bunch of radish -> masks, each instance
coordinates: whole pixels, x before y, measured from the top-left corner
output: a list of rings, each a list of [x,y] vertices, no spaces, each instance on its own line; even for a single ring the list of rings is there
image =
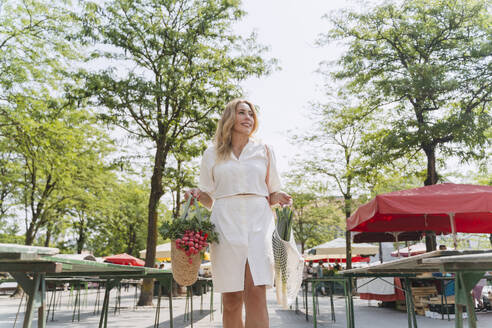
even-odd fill
[[[189,264],[192,264],[192,260],[191,255],[197,254],[208,246],[207,240],[208,234],[203,232],[202,229],[198,232],[190,230],[186,230],[182,238],[175,239],[176,244],[176,248],[184,251],[188,257]]]

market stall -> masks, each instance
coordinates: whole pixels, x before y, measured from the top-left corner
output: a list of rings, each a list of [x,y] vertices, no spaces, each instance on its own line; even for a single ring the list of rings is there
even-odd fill
[[[347,221],[347,229],[351,231],[368,232],[399,232],[406,231],[411,232],[432,231],[436,233],[452,233],[454,238],[454,246],[457,247],[456,232],[471,233],[492,233],[492,186],[486,186],[463,184],[456,184],[446,183],[399,191],[378,195],[374,199],[358,208]]]
[[[420,300],[421,294],[412,295],[417,289],[412,288],[411,277],[419,273],[444,272],[452,272],[455,274],[456,286],[455,301],[454,305],[456,314],[457,327],[462,327],[462,319],[463,305],[467,305],[468,316],[470,319],[470,327],[476,328],[476,319],[471,297],[471,290],[478,280],[483,277],[485,270],[492,270],[492,252],[472,251],[460,251],[438,250],[389,262],[366,267],[342,271],[339,274],[346,277],[370,277],[374,279],[380,279],[386,277],[401,277],[402,281],[402,288],[405,292],[405,305],[408,316],[408,327],[417,327],[416,316],[416,312],[418,309],[417,305],[423,304]],[[351,319],[350,327],[354,327],[354,319],[353,306],[348,303],[347,310]]]
[[[138,266],[142,267],[145,266],[145,261],[141,260],[130,255],[125,253],[121,253],[123,254],[112,255],[112,256],[105,257],[104,262],[115,264],[124,265],[134,266]]]
[[[346,254],[346,240],[342,238],[337,238],[328,242],[321,244],[310,249],[313,250],[316,255],[337,255]],[[372,255],[378,253],[378,247],[370,244],[364,243],[360,243],[362,244],[352,245],[351,250],[353,255]]]
[[[155,256],[157,261],[170,261],[171,255],[171,243],[169,242],[167,243],[161,244],[156,246],[156,254]],[[139,252],[139,257],[143,259],[146,257],[146,250],[143,250]]]

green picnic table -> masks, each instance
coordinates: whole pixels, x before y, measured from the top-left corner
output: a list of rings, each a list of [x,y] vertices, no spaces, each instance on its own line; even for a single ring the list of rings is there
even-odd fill
[[[28,296],[28,302],[24,319],[23,328],[31,327],[34,309],[38,307],[38,327],[45,327],[46,323],[45,309],[46,305],[46,278],[67,278],[98,277],[106,280],[105,294],[99,323],[99,327],[106,327],[107,323],[110,291],[123,279],[155,278],[159,283],[172,285],[172,275],[170,271],[151,268],[128,266],[82,260],[78,260],[56,257],[59,252],[57,248],[52,248],[6,244],[0,244],[0,271],[9,273],[19,284]],[[173,327],[172,292],[169,296],[170,322],[170,327]]]
[[[480,279],[483,278],[486,272],[492,270],[492,253],[490,252],[475,254],[467,254],[444,257],[425,259],[423,262],[428,265],[434,265],[438,267],[440,272],[453,272],[455,275],[455,327],[459,328],[463,327],[462,306],[466,305],[469,321],[469,327],[476,328],[477,324],[476,314],[474,308],[474,302],[471,295],[471,291]]]
[[[470,327],[476,328],[476,320],[471,291],[478,281],[483,277],[486,270],[492,270],[492,253],[483,251],[472,251],[438,250],[393,261],[361,268],[340,271],[339,274],[344,276],[348,279],[359,277],[403,277],[403,282],[402,286],[405,293],[406,304],[409,328],[417,328],[417,324],[411,290],[410,278],[418,273],[437,272],[451,272],[455,273],[455,306],[456,314],[455,327],[461,328],[463,324],[461,305],[467,305]],[[349,299],[347,327],[351,328],[355,327],[353,304]],[[346,297],[352,298],[352,293],[351,288],[347,288]]]

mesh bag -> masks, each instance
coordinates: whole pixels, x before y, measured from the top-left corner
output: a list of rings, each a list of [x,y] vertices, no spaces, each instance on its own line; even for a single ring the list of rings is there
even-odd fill
[[[272,242],[275,265],[275,281],[277,300],[278,304],[287,309],[297,296],[302,283],[302,279],[304,262],[302,257],[296,247],[294,239],[293,232],[291,231],[290,241],[286,241],[282,240],[277,231],[277,229],[275,229],[272,236]]]

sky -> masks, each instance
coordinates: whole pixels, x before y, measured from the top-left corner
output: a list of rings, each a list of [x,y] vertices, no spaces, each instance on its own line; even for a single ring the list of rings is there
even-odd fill
[[[257,137],[272,146],[276,154],[279,172],[286,173],[289,169],[289,163],[298,152],[289,142],[289,131],[303,131],[309,129],[312,123],[308,119],[310,102],[324,101],[321,76],[316,71],[320,62],[324,60],[334,60],[341,54],[342,50],[339,46],[335,45],[320,47],[314,44],[320,33],[327,32],[329,26],[328,20],[321,17],[340,8],[346,8],[350,2],[346,0],[270,0],[266,1],[254,0],[243,0],[242,8],[248,13],[236,27],[237,34],[246,35],[255,30],[258,36],[258,42],[269,47],[266,57],[278,59],[281,70],[275,71],[270,75],[259,78],[252,78],[241,84],[245,92],[245,97],[260,107],[259,127]]]

